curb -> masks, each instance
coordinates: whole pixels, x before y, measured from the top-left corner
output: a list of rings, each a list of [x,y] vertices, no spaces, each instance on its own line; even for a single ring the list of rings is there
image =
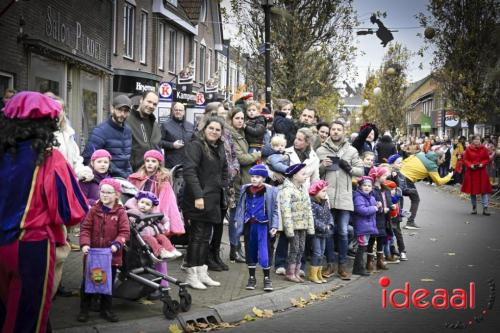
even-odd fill
[[[327,283],[320,284],[306,283],[298,284],[268,293],[248,297],[212,306],[205,309],[199,309],[190,313],[180,313],[175,320],[168,320],[162,316],[157,316],[126,321],[115,323],[105,323],[91,326],[67,328],[53,331],[55,333],[112,333],[116,332],[125,333],[143,333],[168,332],[169,326],[173,324],[182,329],[187,322],[207,322],[207,318],[213,317],[218,320],[231,323],[243,320],[244,316],[248,314],[252,314],[253,307],[269,310],[278,311],[284,310],[293,307],[290,301],[293,298],[298,299],[301,297],[307,300],[311,299],[309,293],[317,294],[334,289],[336,290],[358,280],[361,276],[353,275],[349,281],[344,281],[337,278]]]

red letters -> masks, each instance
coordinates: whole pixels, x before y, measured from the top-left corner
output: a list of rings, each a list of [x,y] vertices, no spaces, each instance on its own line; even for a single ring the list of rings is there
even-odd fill
[[[426,298],[430,294],[429,291],[423,288],[420,288],[415,291],[412,295],[412,302],[416,309],[425,309],[429,307],[430,303],[422,300]]]

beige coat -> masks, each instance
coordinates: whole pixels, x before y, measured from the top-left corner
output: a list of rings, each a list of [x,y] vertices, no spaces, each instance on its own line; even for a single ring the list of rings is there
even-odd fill
[[[330,206],[335,209],[353,211],[352,184],[352,176],[356,177],[364,175],[364,167],[356,149],[352,147],[350,143],[345,140],[337,147],[329,137],[316,152],[319,159],[321,161],[331,156],[337,156],[341,159],[345,160],[352,166],[352,175],[350,175],[341,169],[334,171],[328,171],[321,165],[319,169],[321,178],[329,182],[329,185],[327,191],[330,202]]]
[[[256,153],[252,154],[248,153],[249,146],[246,140],[242,131],[238,131],[232,127],[228,125],[229,130],[230,129],[236,152],[237,159],[240,165],[240,173],[236,175],[233,181],[233,186],[235,193],[236,201],[239,197],[240,191],[241,186],[245,184],[250,183],[250,176],[248,172],[250,168],[254,165],[258,159]]]

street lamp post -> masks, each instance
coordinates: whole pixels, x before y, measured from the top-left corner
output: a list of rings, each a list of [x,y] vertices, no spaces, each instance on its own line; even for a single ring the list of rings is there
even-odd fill
[[[227,54],[226,65],[226,100],[229,102],[230,93],[229,86],[230,65],[230,39],[226,39],[225,38],[224,43],[227,48],[227,51],[226,56]]]
[[[274,6],[275,2],[274,0],[261,0],[261,4],[264,10],[265,18],[265,78],[266,88],[265,92],[266,100],[266,107],[271,110],[271,69],[271,45],[270,40],[271,30],[270,32],[271,24],[270,15],[271,11],[271,7]]]

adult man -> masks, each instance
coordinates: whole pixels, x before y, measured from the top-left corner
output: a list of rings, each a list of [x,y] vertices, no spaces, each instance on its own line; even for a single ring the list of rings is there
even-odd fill
[[[350,279],[346,269],[348,244],[348,225],[351,211],[353,211],[352,190],[352,176],[362,176],[364,172],[363,164],[356,149],[345,139],[344,124],[339,121],[334,121],[330,126],[330,137],[317,149],[317,155],[321,162],[320,167],[320,174],[321,178],[326,180],[329,184],[327,191],[336,224],[335,226],[339,241],[338,248],[339,253],[338,258],[339,265],[338,270],[338,274],[341,279]]]
[[[305,108],[302,112],[297,123],[297,127],[299,128],[306,127],[310,127],[314,125],[316,112],[314,109],[310,108]]]
[[[194,132],[194,125],[186,120],[185,119],[185,108],[183,104],[179,102],[175,102],[172,107],[170,117],[166,122],[162,124],[161,129],[162,134],[160,146],[165,150],[165,165],[167,168],[171,168],[178,164],[182,164],[184,157],[184,147],[185,143],[189,142]]]
[[[131,110],[131,101],[126,95],[118,95],[113,100],[111,111],[111,117],[107,120],[96,127],[92,132],[82,155],[84,159],[85,165],[89,163],[91,156],[95,150],[104,149],[108,151],[112,157],[110,169],[111,176],[127,178],[132,171],[130,161],[132,142],[132,133],[129,126],[125,122]]]
[[[130,116],[127,120],[127,123],[130,127],[132,131],[132,150],[130,162],[133,170],[136,171],[143,165],[143,157],[145,152],[151,150],[160,150],[161,132],[160,128],[153,113],[158,105],[158,95],[153,91],[145,91],[140,100],[138,108],[132,111]]]

